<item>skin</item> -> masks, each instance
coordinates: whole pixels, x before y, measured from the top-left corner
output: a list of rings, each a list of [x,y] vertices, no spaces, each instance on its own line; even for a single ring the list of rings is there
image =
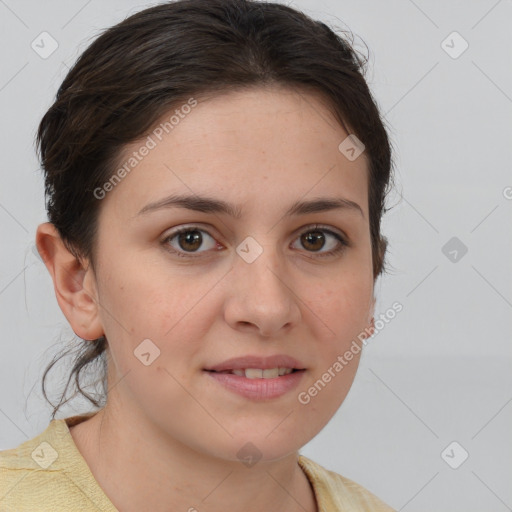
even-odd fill
[[[108,342],[108,404],[93,417],[69,430],[94,476],[116,507],[124,512],[140,510],[257,511],[317,511],[312,488],[297,462],[299,450],[327,424],[348,394],[359,363],[360,352],[305,406],[296,397],[319,379],[365,328],[372,328],[374,282],[368,210],[367,155],[350,162],[337,148],[348,135],[318,96],[274,87],[233,92],[202,101],[101,201],[96,272],[76,260],[64,246],[52,224],[40,224],[36,237],[37,247],[53,279],[57,301],[77,336],[90,341],[105,334]],[[299,387],[278,398],[258,403],[228,391],[203,371],[204,367],[247,354],[263,356],[288,353],[307,367]],[[143,206],[174,193],[208,195],[242,206],[242,218],[170,208],[136,216]],[[320,197],[343,197],[359,204],[362,210],[336,210],[283,218],[283,214],[293,202]],[[315,222],[345,235],[350,244],[337,255],[320,257],[339,245],[334,236],[326,234],[325,243],[307,244],[300,235],[314,231]],[[196,246],[163,241],[175,227],[198,224],[204,241]],[[237,246],[249,235],[263,248],[263,253],[250,265],[236,253]],[[143,339],[149,339],[160,348],[160,356],[146,367],[133,353]],[[245,467],[236,454],[250,440],[263,456],[253,467]],[[196,257],[181,258],[166,250],[166,244],[187,256],[195,249]],[[138,142],[127,146],[121,162],[142,144]]]

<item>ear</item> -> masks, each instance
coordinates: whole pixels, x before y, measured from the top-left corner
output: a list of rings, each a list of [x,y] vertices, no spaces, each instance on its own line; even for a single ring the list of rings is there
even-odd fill
[[[373,296],[372,300],[368,315],[368,319],[367,321],[369,325],[369,329],[370,333],[368,337],[372,335],[373,335],[375,328],[374,309],[375,311],[376,298],[374,297]]]
[[[96,281],[92,268],[84,268],[77,258],[66,248],[56,228],[52,223],[47,222],[39,225],[36,234],[36,245],[39,253],[52,278],[58,303],[74,332],[81,338],[87,340],[93,340],[102,336],[104,332],[99,313],[99,304]]]

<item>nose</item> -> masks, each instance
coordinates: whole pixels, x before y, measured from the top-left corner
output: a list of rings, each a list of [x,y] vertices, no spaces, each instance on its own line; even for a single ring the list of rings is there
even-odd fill
[[[253,332],[265,338],[278,338],[298,324],[301,318],[300,301],[293,289],[293,283],[289,272],[285,271],[284,266],[277,258],[275,251],[266,248],[251,264],[241,257],[236,257],[233,268],[229,274],[228,293],[226,299],[224,312],[226,321],[233,329],[248,332]]]

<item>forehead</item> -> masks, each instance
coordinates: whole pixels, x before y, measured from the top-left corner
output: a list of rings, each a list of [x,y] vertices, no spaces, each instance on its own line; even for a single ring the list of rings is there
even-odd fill
[[[309,196],[341,196],[355,200],[367,211],[367,159],[364,153],[354,160],[349,160],[340,149],[348,134],[319,96],[280,87],[244,90],[207,98],[196,98],[194,108],[180,109],[179,104],[164,114],[146,136],[124,148],[118,163],[118,168],[131,159],[135,164],[107,199],[119,203],[118,207],[127,210],[133,215],[147,204],[171,194],[204,195],[224,198],[227,202],[256,207],[272,206],[278,204],[290,205]],[[151,147],[141,159],[140,154],[143,146]]]

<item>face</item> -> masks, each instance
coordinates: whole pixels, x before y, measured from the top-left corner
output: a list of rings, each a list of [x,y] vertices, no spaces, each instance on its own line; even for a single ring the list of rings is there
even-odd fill
[[[339,408],[349,390],[359,362],[359,352],[339,370],[338,356],[343,356],[370,322],[374,302],[366,155],[351,161],[337,148],[348,135],[319,98],[282,89],[254,89],[200,101],[168,132],[149,134],[156,145],[101,199],[96,275],[87,275],[93,281],[99,305],[97,313],[109,344],[109,386],[114,384],[106,406],[117,406],[127,420],[153,429],[199,452],[231,461],[248,441],[257,447],[264,460],[276,459],[297,450],[317,434]],[[295,361],[266,360],[271,367],[295,367],[300,370],[268,381],[207,371],[232,358],[287,356]],[[288,212],[297,203],[321,199],[352,201],[338,208]],[[119,160],[125,163],[142,145],[154,146],[147,138],[129,146]],[[185,203],[156,207],[155,204],[171,196],[191,196],[187,209]],[[231,205],[233,212],[198,200],[200,196]],[[238,366],[261,368],[259,361],[242,361]],[[307,392],[328,371],[316,392]]]

